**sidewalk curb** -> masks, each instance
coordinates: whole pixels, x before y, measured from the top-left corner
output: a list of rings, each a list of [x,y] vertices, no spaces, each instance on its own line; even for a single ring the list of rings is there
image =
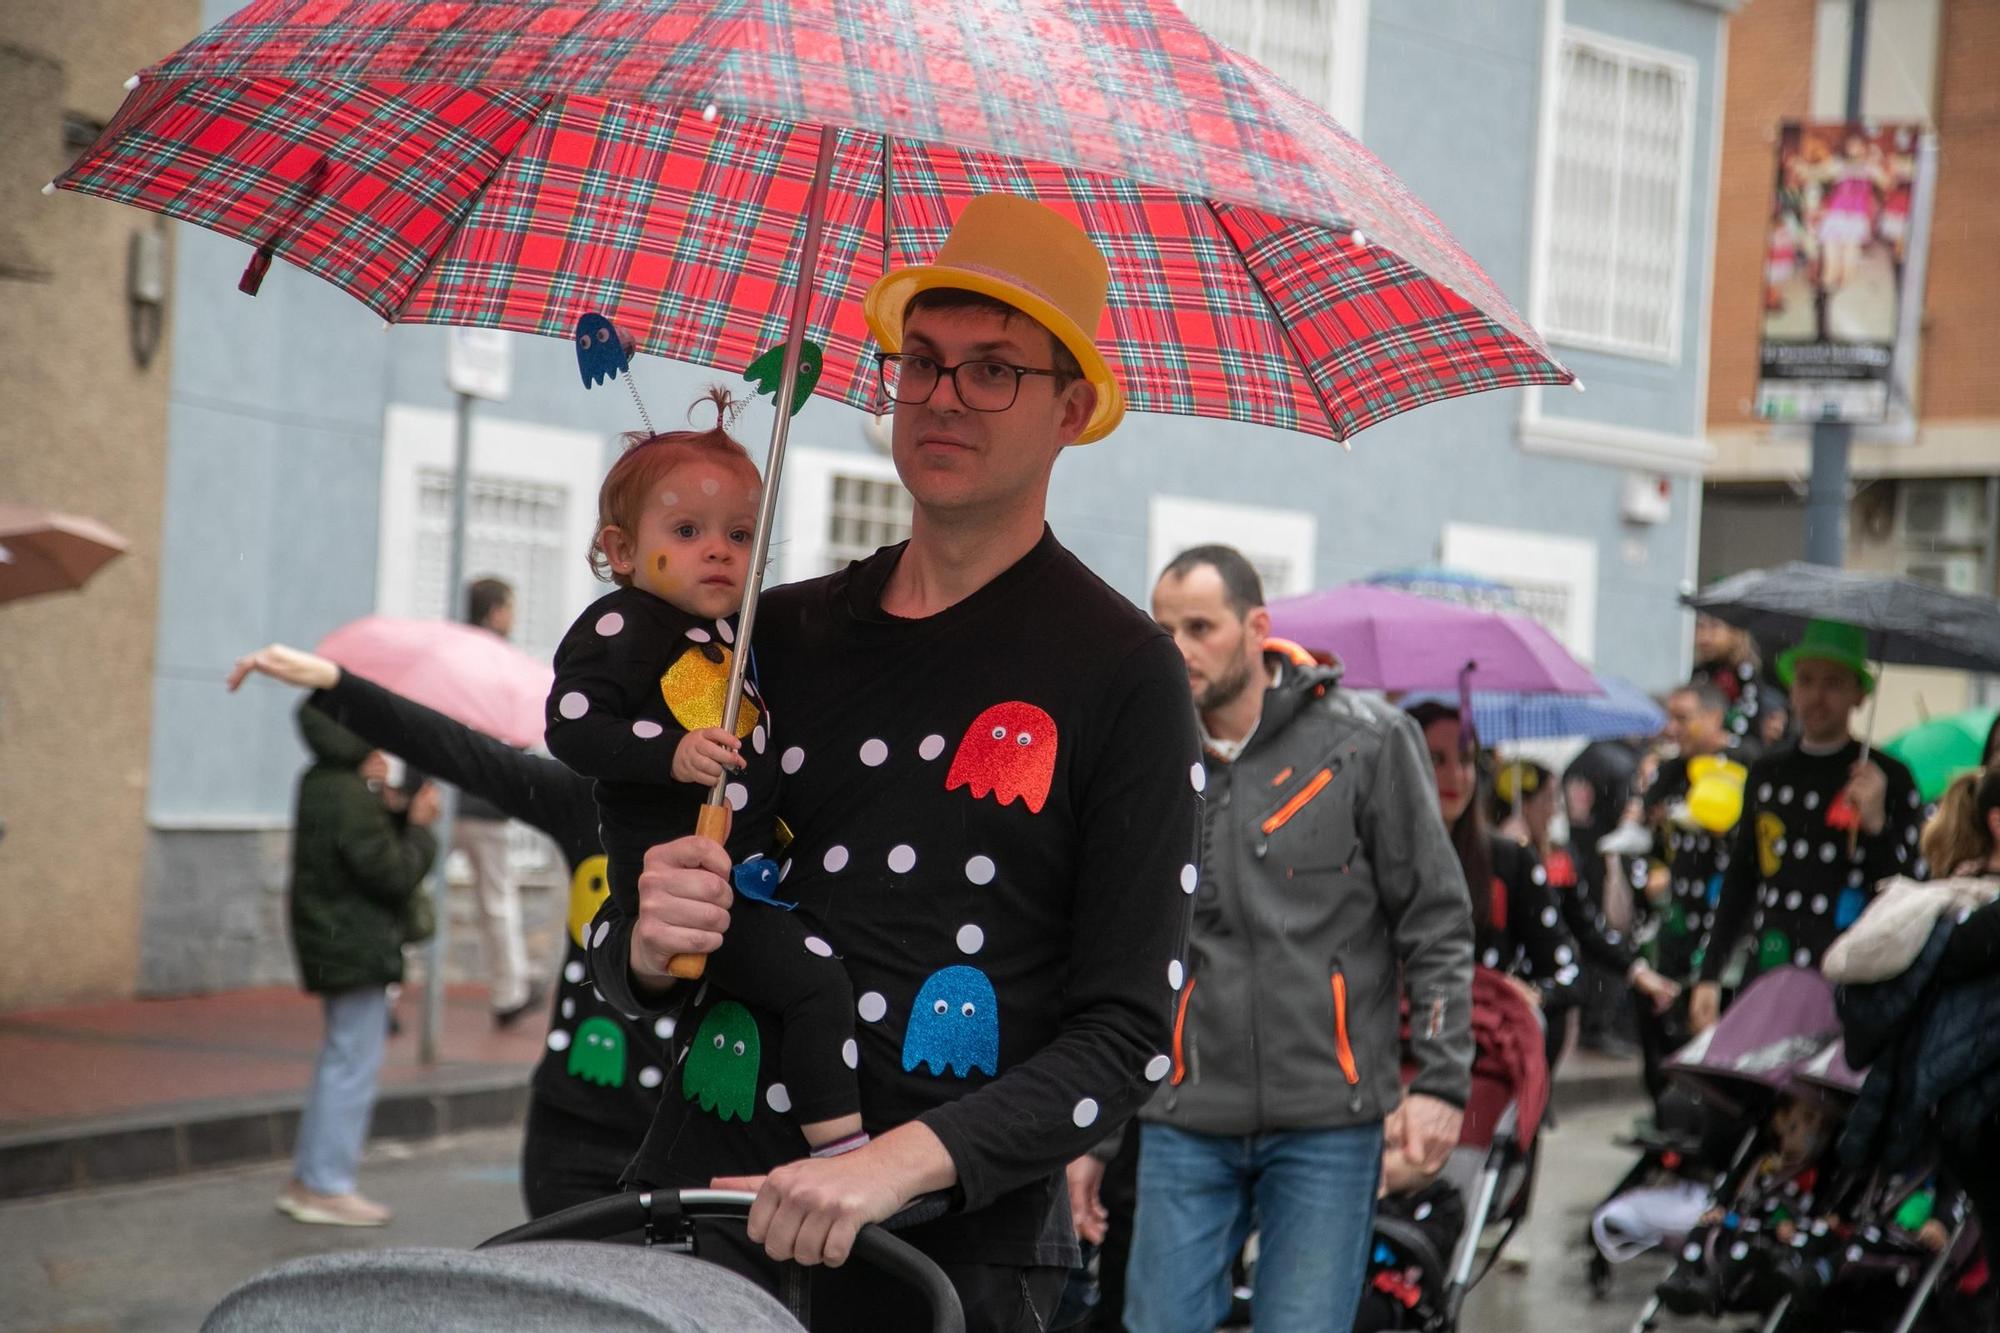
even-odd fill
[[[216,1168],[283,1159],[293,1151],[302,1103],[297,1093],[264,1098],[185,1103],[169,1107],[0,1133],[0,1201],[32,1198],[79,1189],[136,1183]],[[449,1133],[521,1123],[529,1101],[528,1071],[511,1069],[442,1076],[422,1086],[390,1088],[379,1095],[371,1124],[369,1141],[428,1139]]]

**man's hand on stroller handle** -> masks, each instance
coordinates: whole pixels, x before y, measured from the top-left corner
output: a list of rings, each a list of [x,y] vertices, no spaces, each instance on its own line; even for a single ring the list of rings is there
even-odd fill
[[[763,1177],[726,1177],[713,1180],[713,1188],[754,1191],[758,1196],[748,1218],[747,1233],[773,1260],[839,1266],[850,1256],[856,1235],[867,1224],[887,1221],[917,1196],[949,1189],[957,1183],[956,1165],[935,1133],[920,1122],[909,1122],[840,1157],[802,1159],[782,1165]]]

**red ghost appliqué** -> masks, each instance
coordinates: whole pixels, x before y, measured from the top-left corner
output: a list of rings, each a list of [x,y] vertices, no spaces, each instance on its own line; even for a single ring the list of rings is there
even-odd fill
[[[992,795],[1002,807],[1020,797],[1031,812],[1041,812],[1051,787],[1057,752],[1057,729],[1054,719],[1044,710],[1027,702],[1009,701],[987,708],[972,722],[956,750],[944,785],[948,791],[967,785],[975,799]]]

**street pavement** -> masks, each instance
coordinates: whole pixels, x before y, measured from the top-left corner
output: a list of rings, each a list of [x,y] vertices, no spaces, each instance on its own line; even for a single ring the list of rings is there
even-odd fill
[[[184,1331],[197,1327],[204,1313],[231,1287],[273,1264],[302,1255],[391,1244],[467,1246],[522,1219],[517,1172],[518,1130],[481,1131],[412,1145],[382,1144],[372,1148],[362,1171],[363,1190],[396,1210],[396,1221],[384,1231],[305,1227],[276,1214],[272,1202],[288,1171],[280,1164],[186,1176],[154,1184],[101,1189],[0,1205],[0,1329],[49,1333]],[[1595,1302],[1584,1280],[1584,1253],[1573,1246],[1591,1207],[1631,1160],[1610,1139],[1629,1125],[1635,1106],[1627,1102],[1567,1114],[1545,1143],[1545,1172],[1532,1225],[1513,1251],[1530,1257],[1524,1273],[1497,1269],[1473,1292],[1461,1327],[1469,1333],[1611,1333],[1628,1329],[1660,1268],[1642,1260],[1619,1274],[1610,1300]]]

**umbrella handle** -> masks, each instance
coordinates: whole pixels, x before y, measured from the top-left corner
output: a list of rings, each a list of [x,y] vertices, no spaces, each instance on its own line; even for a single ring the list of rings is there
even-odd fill
[[[728,837],[731,811],[727,805],[704,804],[698,811],[696,836],[707,838],[718,843],[724,843]],[[683,980],[700,980],[705,973],[706,954],[680,954],[671,958],[668,965],[669,976]]]

